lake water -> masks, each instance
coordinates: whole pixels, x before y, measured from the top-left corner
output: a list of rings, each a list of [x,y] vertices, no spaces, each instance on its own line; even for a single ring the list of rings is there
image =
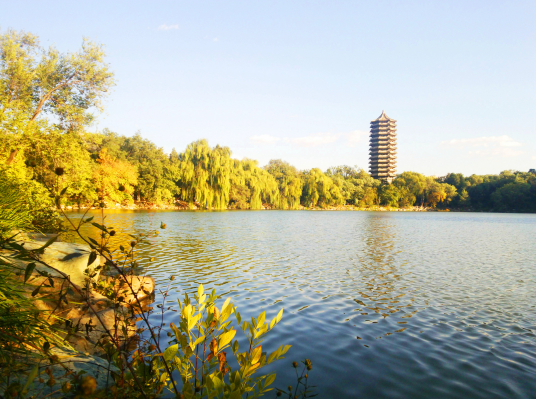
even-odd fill
[[[142,211],[130,212],[106,212],[109,225],[128,233],[146,232],[166,223],[167,229],[140,249],[142,258],[156,257],[153,262],[146,262],[144,274],[153,276],[162,287],[174,275],[171,301],[197,289],[199,283],[231,298],[243,316],[255,316],[265,310],[269,319],[284,307],[283,320],[268,336],[263,347],[271,351],[281,344],[292,344],[288,357],[271,368],[279,373],[275,385],[282,388],[293,383],[291,361],[311,358],[314,367],[310,375],[321,398],[528,398],[536,395],[536,215],[511,214],[299,211],[157,212]]]

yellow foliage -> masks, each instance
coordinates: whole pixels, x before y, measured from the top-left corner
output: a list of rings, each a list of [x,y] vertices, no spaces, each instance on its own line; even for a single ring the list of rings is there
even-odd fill
[[[133,186],[137,184],[138,173],[136,167],[126,161],[118,160],[109,155],[107,149],[103,148],[100,152],[97,161],[98,164],[95,168],[93,174],[93,181],[95,186],[99,191],[99,196],[104,199],[108,199],[115,202],[121,203],[127,201],[132,201],[131,195],[133,191]]]

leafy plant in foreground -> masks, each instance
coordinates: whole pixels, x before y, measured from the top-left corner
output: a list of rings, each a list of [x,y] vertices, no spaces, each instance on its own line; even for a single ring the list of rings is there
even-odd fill
[[[265,334],[272,329],[281,320],[283,309],[268,324],[264,311],[250,322],[244,321],[228,297],[220,311],[216,305],[217,296],[214,290],[207,295],[200,284],[197,294],[192,298],[185,294],[183,301],[179,300],[180,318],[177,324],[171,323],[170,345],[164,352],[153,357],[154,366],[158,372],[156,377],[172,391],[176,389],[175,382],[171,379],[162,362],[168,362],[172,371],[179,371],[181,378],[182,398],[226,398],[259,397],[272,389],[267,387],[274,382],[276,374],[256,375],[262,367],[282,358],[291,346],[281,346],[270,354],[263,352],[262,345]],[[241,352],[238,341],[234,339],[237,331],[231,325],[230,315],[235,316],[237,322],[247,338],[247,347]],[[239,368],[233,371],[227,359],[227,353],[234,355]]]

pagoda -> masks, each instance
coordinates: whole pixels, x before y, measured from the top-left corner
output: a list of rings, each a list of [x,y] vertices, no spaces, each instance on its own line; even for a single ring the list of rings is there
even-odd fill
[[[373,178],[389,183],[393,180],[396,174],[396,120],[389,118],[383,110],[382,113],[376,120],[371,121],[370,140],[370,173]]]

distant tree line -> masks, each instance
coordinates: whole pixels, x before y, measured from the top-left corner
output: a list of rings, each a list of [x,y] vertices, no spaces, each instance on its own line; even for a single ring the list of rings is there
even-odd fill
[[[14,161],[6,165],[12,150],[3,145],[1,172],[4,178],[29,189],[40,202],[50,201],[52,205],[83,205],[88,203],[125,204],[141,201],[160,204],[180,201],[207,209],[260,209],[265,206],[276,209],[292,209],[317,207],[324,208],[345,205],[366,208],[377,206],[402,207],[418,206],[445,209],[499,211],[536,212],[536,173],[505,171],[498,175],[470,176],[454,173],[439,178],[427,176],[414,172],[403,172],[388,185],[374,179],[365,170],[349,166],[332,167],[325,171],[316,168],[301,171],[283,160],[272,160],[263,168],[253,159],[234,160],[229,148],[220,146],[210,147],[206,140],[193,141],[181,154],[174,150],[168,154],[138,133],[129,138],[106,130],[100,133],[80,133],[34,132]],[[10,137],[3,132],[0,139],[4,144]]]
[[[388,185],[374,179],[362,169],[348,166],[331,167],[326,172],[319,169],[300,170],[281,160],[273,160],[263,167],[252,159],[234,160],[229,147],[210,147],[206,140],[194,141],[181,154],[174,150],[169,154],[138,133],[131,137],[119,135],[106,129],[99,133],[89,133],[87,129],[94,119],[94,113],[101,108],[101,102],[114,84],[113,76],[104,60],[102,46],[86,41],[78,52],[62,54],[53,48],[43,48],[35,36],[24,32],[8,31],[0,35],[0,177],[5,183],[20,187],[34,208],[94,203],[104,206],[142,201],[154,203],[171,203],[179,201],[207,209],[260,209],[266,205],[274,209],[322,208],[346,205],[364,208],[376,206],[403,207],[416,206],[473,210],[536,212],[536,177],[534,173],[506,171],[499,175],[469,176],[453,173],[441,178],[425,176],[415,172],[403,172]]]

